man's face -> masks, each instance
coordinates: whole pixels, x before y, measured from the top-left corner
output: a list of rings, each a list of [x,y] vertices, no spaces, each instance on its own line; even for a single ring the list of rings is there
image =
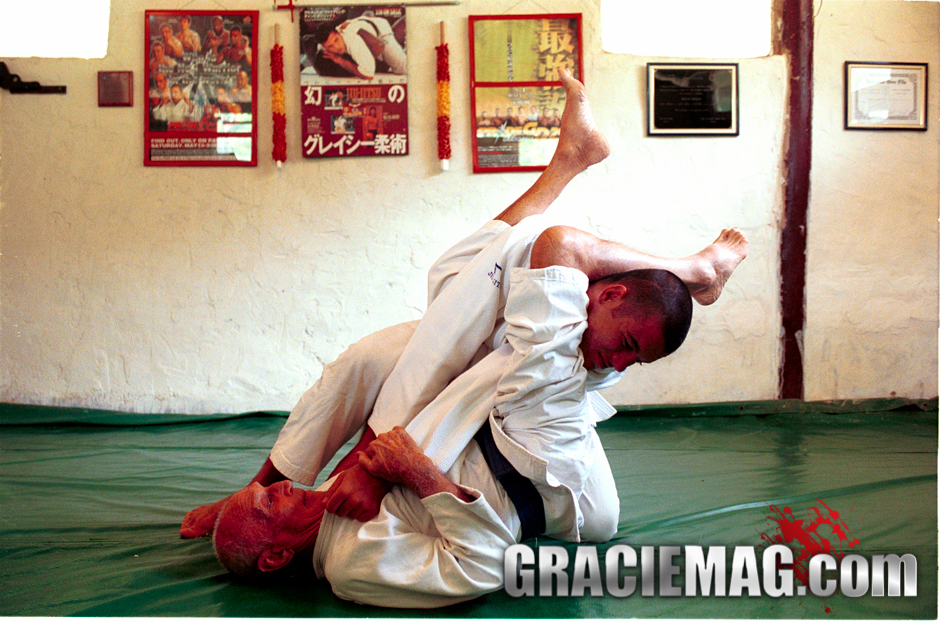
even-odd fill
[[[265,573],[285,567],[299,551],[311,552],[317,537],[325,505],[325,493],[295,489],[290,481],[281,481],[266,488],[254,483],[232,495],[222,510],[214,535],[214,543],[223,565],[238,573],[251,572],[250,566]],[[234,542],[244,551],[240,553],[231,551]]]
[[[167,84],[167,80],[164,74],[157,74],[155,78],[155,82],[158,89],[162,91],[166,88]]]
[[[328,34],[326,42],[324,44],[324,48],[329,52],[338,55],[345,54],[346,50],[345,42],[342,37],[338,32],[334,31]]]
[[[176,103],[180,102],[182,99],[182,90],[178,85],[174,85],[170,91],[173,102]]]
[[[265,488],[256,482],[238,492],[231,501],[238,499],[238,505],[243,519],[259,521],[269,532],[277,535],[277,539],[290,539],[301,534],[309,534],[312,528],[319,529],[319,520],[322,516],[324,507],[323,494],[305,489],[295,489],[290,481],[285,480],[271,485]]]
[[[161,32],[162,36],[166,39],[170,39],[172,36],[172,29],[169,25],[165,25],[161,27]]]
[[[242,89],[247,86],[248,82],[248,75],[244,72],[239,72],[236,76],[236,84],[238,88]]]
[[[584,360],[584,367],[589,370],[615,369],[621,372],[634,363],[651,363],[665,356],[662,321],[654,316],[645,316],[629,309],[629,304],[622,301],[627,289],[621,285],[611,285],[601,291],[597,299],[590,302],[588,313],[588,324],[582,337],[580,347]],[[624,309],[629,311],[621,316]]]
[[[189,18],[185,17],[181,17],[183,18],[180,18],[180,26],[182,31],[186,31],[188,30],[190,26],[190,22]]]

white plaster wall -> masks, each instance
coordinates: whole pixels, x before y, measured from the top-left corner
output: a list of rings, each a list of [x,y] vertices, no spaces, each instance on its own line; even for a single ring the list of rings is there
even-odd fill
[[[727,401],[776,398],[779,360],[779,216],[782,211],[780,169],[787,70],[783,58],[740,59],[741,136],[717,138],[690,137],[652,138],[645,137],[645,63],[689,60],[597,54],[591,59],[591,94],[597,97],[599,122],[616,138],[612,157],[590,174],[604,178],[592,183],[604,184],[598,204],[591,204],[590,219],[595,232],[654,253],[679,256],[691,254],[706,244],[725,226],[739,225],[751,240],[751,253],[730,282],[725,294],[712,307],[698,307],[686,344],[674,354],[652,366],[632,370],[607,396],[615,404]]]
[[[668,360],[632,372],[609,396],[617,403],[682,403],[775,398],[779,360],[778,250],[786,74],[782,58],[741,60],[741,136],[734,138],[645,138],[645,59],[601,52],[599,0],[541,1],[466,0],[458,6],[408,9],[411,156],[307,161],[300,158],[297,75],[287,72],[288,162],[280,172],[271,161],[269,103],[261,98],[259,167],[248,169],[142,167],[143,108],[97,108],[94,78],[98,70],[134,70],[137,82],[143,79],[142,35],[144,9],[214,9],[212,1],[113,0],[108,55],[102,60],[6,59],[10,69],[25,79],[69,86],[67,96],[0,95],[0,400],[112,408],[144,412],[223,412],[290,408],[327,362],[358,337],[388,324],[419,317],[425,304],[424,271],[441,251],[515,199],[535,179],[533,174],[472,174],[469,149],[467,16],[471,14],[583,12],[586,84],[599,122],[612,140],[613,157],[576,180],[555,211],[583,215],[596,232],[649,251],[680,256],[699,250],[726,225],[740,225],[752,239],[752,251],[717,304],[698,311],[687,345]],[[450,172],[441,173],[436,158],[434,54],[440,20],[445,20],[451,48],[453,152]],[[270,10],[270,3],[243,2],[239,7],[261,9],[259,93],[269,92],[267,64],[275,23],[292,33],[289,14]],[[916,380],[934,358],[903,374],[905,392],[932,392]],[[892,266],[875,261],[862,266],[878,274],[891,274]],[[296,45],[286,45],[286,67],[298,65]],[[839,269],[847,274],[860,269],[857,260]]]
[[[826,0],[817,4],[814,70],[815,89],[812,184],[808,229],[807,325],[805,343],[806,399],[900,396],[927,397],[937,395],[938,265],[937,227],[938,207],[938,137],[940,133],[937,92],[940,85],[940,2],[853,2]],[[928,132],[847,131],[843,129],[843,63],[849,61],[929,62]]]

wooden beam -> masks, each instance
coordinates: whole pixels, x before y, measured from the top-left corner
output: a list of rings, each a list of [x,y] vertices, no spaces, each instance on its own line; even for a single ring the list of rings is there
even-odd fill
[[[789,71],[789,122],[785,164],[786,174],[784,225],[781,237],[781,299],[783,332],[779,392],[779,399],[804,399],[803,344],[805,321],[807,218],[809,199],[811,159],[813,48],[813,0],[783,0],[781,39],[784,52],[788,55]]]

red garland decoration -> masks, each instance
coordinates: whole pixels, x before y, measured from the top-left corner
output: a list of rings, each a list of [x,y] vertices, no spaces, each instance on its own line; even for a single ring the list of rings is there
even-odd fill
[[[435,48],[438,54],[437,58],[436,79],[439,82],[450,82],[449,65],[449,52],[448,45],[445,43]]]
[[[272,157],[278,164],[287,160],[286,137],[286,117],[284,105],[283,47],[276,43],[271,50],[272,111],[273,131],[273,142]]]
[[[440,160],[449,160],[451,156],[450,134],[449,101],[450,96],[449,89],[450,82],[449,65],[449,54],[448,45],[445,43],[435,48],[437,52],[437,72],[436,70],[438,93],[438,155]]]

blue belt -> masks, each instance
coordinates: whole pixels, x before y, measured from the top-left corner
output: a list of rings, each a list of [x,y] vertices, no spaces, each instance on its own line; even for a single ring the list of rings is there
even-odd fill
[[[543,500],[532,482],[517,471],[501,453],[497,447],[488,420],[475,436],[485,459],[495,478],[503,487],[513,504],[521,521],[522,541],[545,533],[546,521]]]

